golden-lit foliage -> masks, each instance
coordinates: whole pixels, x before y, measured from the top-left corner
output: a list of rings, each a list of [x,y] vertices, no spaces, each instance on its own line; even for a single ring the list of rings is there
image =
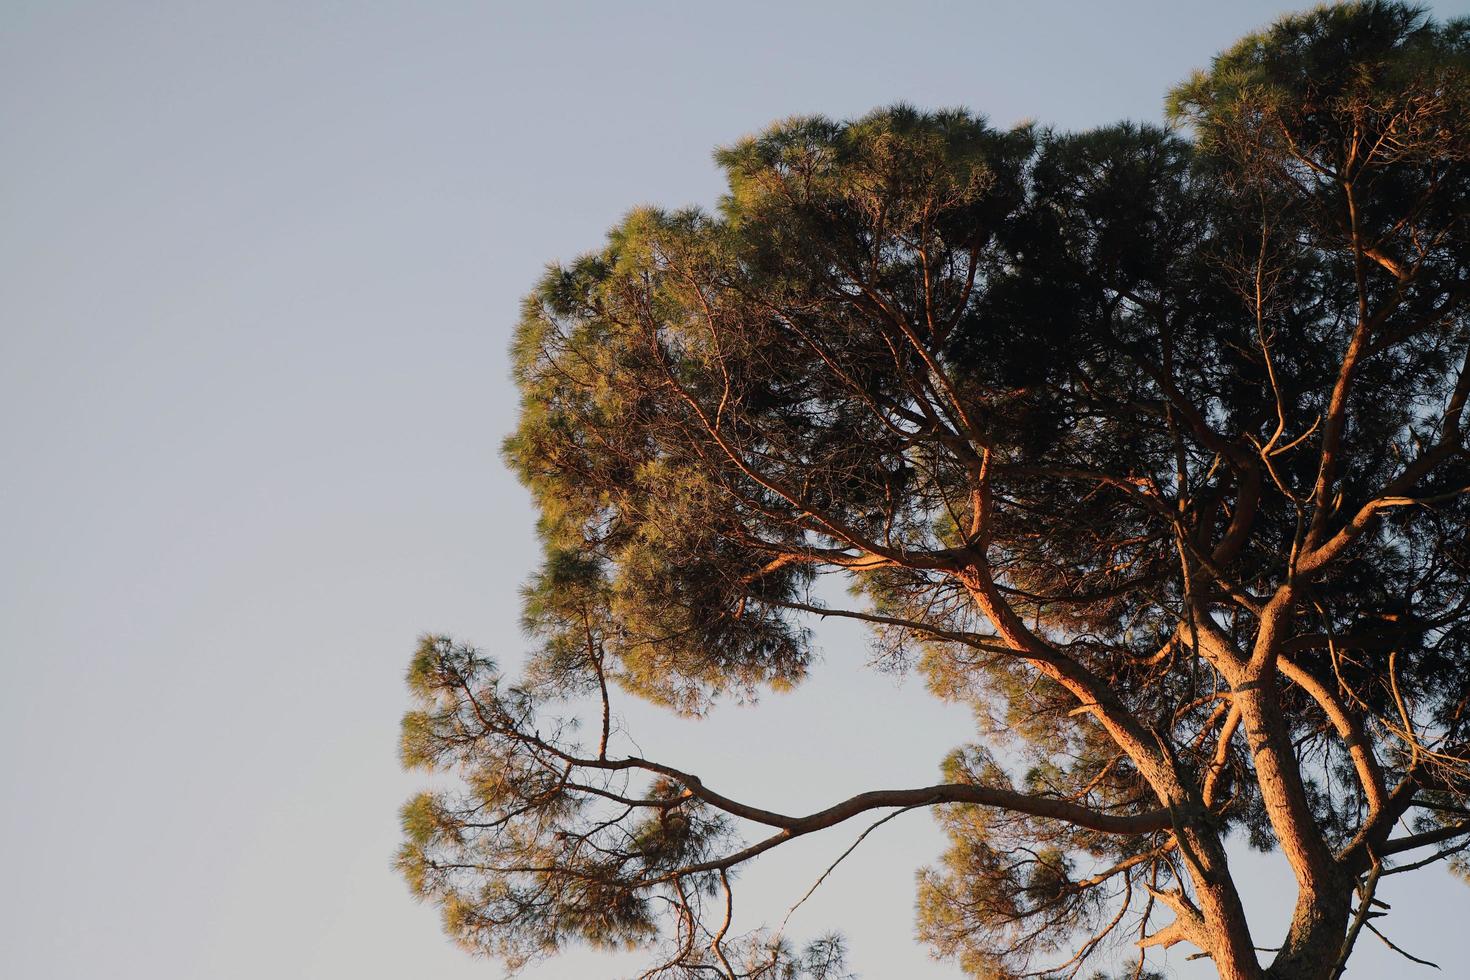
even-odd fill
[[[1470,387],[1470,39],[1470,29],[1388,2],[1324,7],[1242,41],[1172,96],[1180,132],[1124,124],[1080,134],[995,129],[969,113],[882,110],[854,122],[792,118],[718,153],[730,184],[718,212],[636,210],[599,251],[550,270],[526,302],[512,355],[523,411],[504,452],[536,499],[546,560],[523,595],[533,656],[515,685],[473,648],[431,636],[412,662],[404,763],[459,778],[405,807],[402,870],[418,894],[440,905],[454,937],[515,967],[574,942],[662,951],[647,976],[839,977],[844,969],[834,938],[795,950],[773,933],[732,934],[732,872],[785,842],[872,813],[932,807],[952,843],[918,881],[919,936],[978,977],[1077,976],[1101,949],[1193,943],[1229,978],[1336,978],[1362,929],[1380,876],[1463,856],[1470,832],[1470,463],[1461,426]],[[853,618],[871,626],[876,665],[922,672],[932,693],[973,709],[978,741],[946,759],[939,784],[865,793],[798,817],[720,796],[693,774],[620,750],[611,699],[621,690],[687,714],[801,682],[812,660],[812,616]],[[1262,966],[1225,856],[1231,834],[1282,852],[1297,877],[1298,904],[1270,966]]]

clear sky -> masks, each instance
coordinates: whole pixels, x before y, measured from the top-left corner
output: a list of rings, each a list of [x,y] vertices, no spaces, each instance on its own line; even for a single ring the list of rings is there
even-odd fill
[[[454,950],[391,870],[399,805],[419,781],[397,771],[396,738],[407,658],[420,631],[447,631],[517,660],[517,588],[535,559],[528,498],[498,462],[498,444],[516,418],[505,353],[519,298],[546,263],[592,247],[631,205],[711,203],[722,187],[710,150],[790,113],[853,115],[890,102],[973,107],[1003,126],[1027,118],[1073,129],[1129,118],[1159,122],[1164,90],[1241,34],[1290,8],[1267,2],[546,3],[348,2],[144,3],[0,2],[0,807],[0,975],[20,980],[489,978],[501,971]],[[963,713],[934,706],[917,685],[866,673],[860,634],[828,631],[823,665],[804,690],[689,727],[628,704],[626,712],[646,751],[704,770],[721,790],[795,811],[869,788],[924,784],[969,729]],[[909,814],[879,830],[791,921],[796,937],[841,927],[867,980],[959,977],[912,942],[912,874],[941,844],[927,815]],[[1390,934],[1413,952],[1462,969],[1470,890],[1436,872],[1387,880]],[[780,916],[857,831],[845,829],[752,872],[739,900],[747,923]],[[1272,860],[1240,862],[1262,925],[1290,905],[1289,886]],[[611,977],[614,967],[579,955],[527,972],[534,980]],[[1393,976],[1410,967],[1366,937],[1349,976]],[[1434,4],[1440,17],[1470,13],[1470,2]]]

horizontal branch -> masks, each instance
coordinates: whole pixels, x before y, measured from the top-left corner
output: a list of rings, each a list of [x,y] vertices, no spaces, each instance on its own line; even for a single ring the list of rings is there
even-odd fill
[[[941,641],[957,643],[974,649],[1006,656],[1016,656],[1017,650],[1001,642],[999,637],[967,631],[950,629],[919,621],[856,610],[841,609],[791,600],[772,599],[767,602],[771,605],[820,616],[854,619],[874,625],[898,627]]]
[[[1388,841],[1380,848],[1380,855],[1386,856],[1440,843],[1461,836],[1470,834],[1470,822],[1464,822]]]
[[[793,836],[827,828],[871,810],[895,807],[908,807],[955,803],[982,805],[1039,818],[1054,819],[1097,832],[1117,834],[1141,834],[1171,828],[1169,813],[1164,807],[1133,814],[1107,813],[1064,800],[966,783],[949,783],[909,789],[878,790],[861,793],[820,811],[803,816],[791,816],[745,804],[709,789],[700,777],[651,760],[635,757],[608,760],[582,759],[559,753],[570,765],[592,769],[615,770],[637,769],[666,776],[684,785],[692,796],[730,815],[785,831]]]
[[[690,865],[643,883],[654,884],[680,876],[731,868],[792,839],[833,827],[854,817],[876,809],[894,808],[904,810],[949,803],[982,805],[1046,819],[1055,819],[1098,832],[1120,834],[1139,834],[1170,829],[1172,825],[1169,812],[1162,808],[1129,815],[1108,814],[1062,800],[969,784],[942,784],[914,789],[870,791],[804,817],[787,817],[740,805],[740,813],[712,802],[716,807],[757,822],[780,828],[779,832],[724,857]],[[690,791],[699,798],[709,800],[701,789],[689,784]]]

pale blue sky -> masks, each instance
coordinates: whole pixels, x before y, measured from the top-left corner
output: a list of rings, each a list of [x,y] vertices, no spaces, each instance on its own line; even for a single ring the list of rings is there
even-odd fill
[[[454,950],[390,869],[399,805],[418,782],[399,773],[395,753],[403,670],[418,632],[450,631],[514,661],[519,655],[516,588],[535,560],[527,498],[498,462],[497,445],[515,420],[505,351],[519,300],[545,262],[596,246],[604,229],[634,204],[711,203],[722,187],[709,151],[789,113],[852,115],[895,101],[978,109],[1002,126],[1026,118],[1073,129],[1128,118],[1158,122],[1164,90],[1242,33],[1291,8],[1272,3],[365,3],[84,3],[0,2],[0,731],[0,975],[21,979],[496,978],[500,969]],[[804,690],[754,709],[726,709],[693,728],[630,705],[627,714],[646,751],[705,770],[722,790],[797,811],[866,788],[923,784],[968,729],[964,713],[936,707],[919,688],[864,672],[861,635],[830,631],[824,664]],[[795,936],[841,927],[867,980],[959,977],[912,942],[912,871],[940,846],[928,817],[912,813],[878,831],[791,922]],[[1391,935],[1451,971],[1470,911],[1470,891],[1438,873],[1387,882]],[[845,829],[753,871],[739,901],[747,922],[778,918],[857,831]],[[1247,858],[1252,906],[1264,924],[1290,902],[1274,863]],[[576,956],[526,973],[535,980],[615,975],[602,961]],[[1401,965],[1370,937],[1350,976],[1398,975]],[[1440,17],[1470,13],[1458,0],[1434,5]]]

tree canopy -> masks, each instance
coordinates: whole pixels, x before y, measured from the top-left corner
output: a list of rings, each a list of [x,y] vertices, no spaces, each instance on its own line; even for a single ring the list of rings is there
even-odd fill
[[[933,807],[951,846],[918,880],[919,937],[978,977],[1073,976],[1109,943],[1151,947],[1191,943],[1227,978],[1336,978],[1361,932],[1392,928],[1370,911],[1379,879],[1447,861],[1464,871],[1470,828],[1470,463],[1462,426],[1470,387],[1470,28],[1397,3],[1362,2],[1295,15],[1239,42],[1170,94],[1171,129],[1126,124],[1080,133],[994,128],[970,112],[888,108],[852,122],[791,118],[717,153],[730,187],[716,211],[639,209],[611,231],[603,249],[550,269],[526,301],[512,352],[522,418],[504,453],[536,499],[546,559],[525,590],[525,626],[535,645],[523,676],[510,679],[480,650],[443,636],[425,638],[408,674],[417,705],[404,719],[404,762],[459,777],[406,805],[400,866],[417,893],[442,907],[451,936],[514,967],[573,943],[650,949],[649,977],[832,978],[847,975],[835,936],[798,949],[765,933],[730,935],[730,893],[736,869],[800,836],[907,808]],[[944,759],[939,783],[877,788],[807,815],[725,796],[693,774],[617,748],[611,699],[618,689],[694,716],[721,700],[799,684],[812,658],[814,616],[862,620],[882,661],[921,672],[934,695],[975,709],[977,737]],[[1282,852],[1296,878],[1296,911],[1272,936],[1252,935],[1226,851],[1234,840]],[[581,703],[593,706],[589,736],[571,723]]]

